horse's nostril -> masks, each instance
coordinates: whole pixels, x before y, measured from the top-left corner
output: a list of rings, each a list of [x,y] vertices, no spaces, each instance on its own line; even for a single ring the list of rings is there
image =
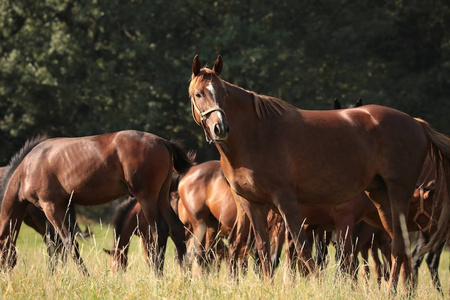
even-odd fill
[[[225,123],[224,126],[225,133],[228,134],[230,130],[229,125],[228,123]]]
[[[219,124],[216,124],[214,127],[214,131],[215,135],[220,135],[220,131],[221,132]]]

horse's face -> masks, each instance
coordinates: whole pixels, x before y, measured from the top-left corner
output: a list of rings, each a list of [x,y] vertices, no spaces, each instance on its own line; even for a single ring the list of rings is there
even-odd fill
[[[229,127],[224,109],[225,105],[226,91],[225,87],[222,81],[219,77],[223,64],[219,55],[212,70],[201,67],[198,55],[196,55],[193,60],[192,71],[193,71],[189,90],[191,102],[193,118],[198,125],[202,126],[205,132],[205,137],[208,142],[219,142],[227,139],[229,131]]]

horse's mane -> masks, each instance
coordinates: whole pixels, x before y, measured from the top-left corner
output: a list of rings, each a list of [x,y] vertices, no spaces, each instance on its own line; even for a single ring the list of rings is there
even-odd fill
[[[216,77],[224,88],[227,84],[235,87],[250,94],[253,100],[255,111],[259,119],[260,118],[267,118],[271,116],[278,116],[289,110],[297,109],[294,106],[280,99],[275,97],[257,94],[256,92],[250,91],[222,80],[215,72],[207,68],[203,68],[197,76],[192,76],[189,88],[189,93],[190,97],[192,97],[194,90],[193,90],[196,85],[203,80],[211,80]]]
[[[3,202],[3,199],[5,195],[10,179],[15,171],[28,153],[35,147],[42,142],[48,139],[48,136],[45,134],[41,134],[27,140],[24,145],[11,159],[7,167],[8,168],[4,175],[0,180],[0,207]]]
[[[124,225],[124,216],[134,207],[137,202],[137,199],[133,197],[129,197],[123,202],[119,205],[117,207],[111,220],[111,222],[113,225],[117,235],[120,233]]]

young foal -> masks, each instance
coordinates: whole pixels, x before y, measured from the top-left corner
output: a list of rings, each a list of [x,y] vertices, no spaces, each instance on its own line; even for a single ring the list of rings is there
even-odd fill
[[[184,227],[169,206],[169,190],[173,168],[178,172],[186,172],[193,164],[193,159],[175,142],[169,141],[149,133],[130,130],[101,135],[75,138],[59,138],[49,139],[41,137],[26,143],[23,149],[13,158],[1,189],[2,208],[0,215],[0,230],[1,266],[13,268],[17,261],[15,246],[16,240],[25,212],[27,203],[31,203],[43,210],[48,219],[56,229],[67,251],[72,254],[79,268],[85,274],[89,274],[80,256],[77,244],[73,237],[74,221],[64,217],[69,202],[82,205],[94,205],[109,202],[128,194],[135,196],[139,202],[151,229],[152,234],[156,234],[157,209],[161,211],[170,228],[170,234],[175,243],[181,260],[186,250],[184,239]],[[163,262],[159,261],[155,266],[158,272],[162,272]]]

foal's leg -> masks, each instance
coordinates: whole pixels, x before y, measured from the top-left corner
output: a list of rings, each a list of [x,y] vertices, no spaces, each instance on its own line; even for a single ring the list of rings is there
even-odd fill
[[[205,222],[202,220],[197,220],[193,226],[193,245],[197,262],[200,266],[205,267],[206,265],[206,257],[205,252],[206,254],[205,243],[205,238],[207,230],[207,226]]]
[[[78,244],[75,239],[75,220],[70,220],[70,218],[66,216],[67,211],[67,207],[63,205],[50,202],[45,202],[41,205],[47,218],[52,224],[58,233],[65,248],[67,253],[71,253],[73,258],[79,269],[83,274],[89,276],[89,272],[85,266],[80,254]]]
[[[336,226],[337,249],[339,249],[339,254],[340,264],[341,270],[357,279],[356,268],[356,262],[355,256],[353,252],[353,247],[352,238],[353,234],[354,222],[349,220],[344,219],[339,222]]]

